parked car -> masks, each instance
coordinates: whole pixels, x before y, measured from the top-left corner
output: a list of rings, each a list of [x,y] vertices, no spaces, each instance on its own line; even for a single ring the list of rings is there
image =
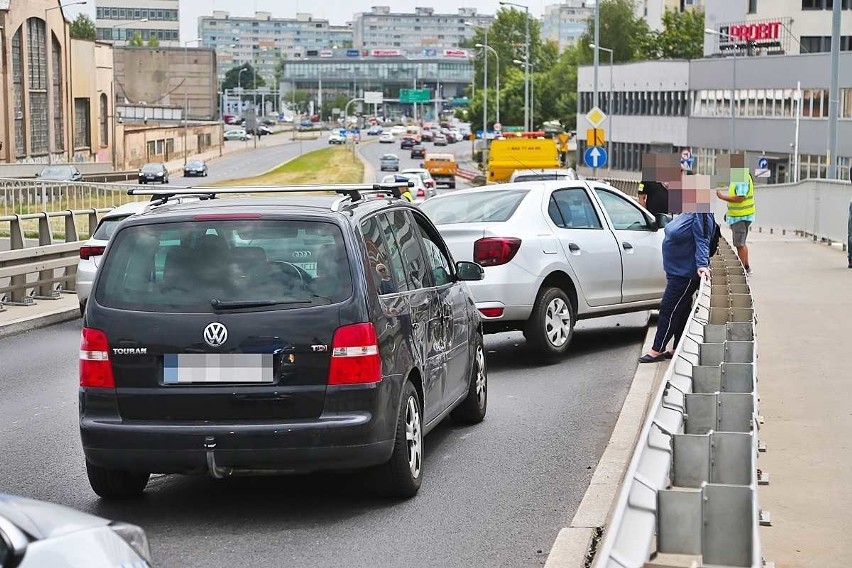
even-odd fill
[[[269,118],[266,118],[261,121],[262,125],[267,126],[275,126],[277,123],[277,121],[273,119]]]
[[[147,163],[141,168],[138,175],[138,182],[142,184],[157,182],[164,184],[169,183],[169,173],[166,167],[163,163]]]
[[[428,189],[435,190],[437,185],[435,180],[432,177],[429,171],[422,167],[420,168],[409,168],[403,169],[399,172],[404,175],[409,174],[415,174],[419,176],[423,182],[423,183]]]
[[[184,177],[199,176],[203,177],[207,177],[208,173],[208,167],[205,161],[201,160],[189,160],[184,167]]]
[[[110,520],[51,503],[0,493],[0,565],[4,568],[76,568],[82,566],[93,568],[113,568],[117,566],[147,568],[152,561],[148,539],[143,529],[135,525]]]
[[[229,130],[224,133],[224,140],[236,140],[245,141],[251,138],[253,136],[245,130]]]
[[[509,178],[509,183],[528,181],[555,180],[575,180],[579,179],[575,171],[571,168],[542,168],[540,169],[527,169],[515,170]]]
[[[346,143],[346,136],[336,131],[329,134],[328,139],[328,144],[336,144],[338,145]]]
[[[448,141],[446,135],[439,133],[434,133],[432,139],[434,146],[448,146]]]
[[[111,237],[120,223],[130,216],[144,211],[150,202],[146,201],[136,201],[119,206],[104,214],[90,238],[82,244],[80,248],[76,276],[76,289],[81,315],[84,314],[86,305],[100,260]]]
[[[388,132],[384,133],[382,133],[379,138],[379,142],[384,144],[385,143],[394,143],[395,141],[394,135]]]
[[[485,280],[469,284],[478,309],[483,317],[486,332],[521,330],[532,347],[546,355],[560,355],[568,349],[576,320],[621,313],[654,309],[659,306],[665,283],[661,252],[664,233],[651,214],[626,195],[606,183],[561,180],[516,183],[469,189],[438,195],[421,206],[442,233],[455,258],[476,261],[485,268]]]
[[[260,124],[257,128],[248,130],[247,131],[250,135],[262,136],[274,134],[273,133],[272,129],[265,125]]]
[[[384,171],[388,170],[393,171],[399,171],[399,166],[400,164],[398,156],[394,154],[384,154],[380,160],[380,171]]]
[[[343,200],[325,195],[221,199],[170,205],[127,219],[116,231],[97,274],[83,322],[81,338],[79,425],[91,489],[105,499],[131,498],[143,493],[151,473],[208,473],[215,477],[254,472],[310,472],[322,470],[371,468],[381,491],[396,497],[412,497],[420,489],[423,471],[423,436],[449,415],[464,423],[482,422],[487,408],[487,370],[479,317],[465,282],[482,278],[482,268],[471,262],[455,263],[437,229],[418,208],[400,199],[373,199],[342,185]]]
[[[58,181],[81,181],[83,177],[81,172],[73,165],[65,164],[61,164],[59,165],[53,165],[43,168],[36,177],[41,180]]]
[[[417,158],[425,158],[426,154],[425,147],[421,144],[417,144],[412,146],[410,150],[410,158],[414,159]]]

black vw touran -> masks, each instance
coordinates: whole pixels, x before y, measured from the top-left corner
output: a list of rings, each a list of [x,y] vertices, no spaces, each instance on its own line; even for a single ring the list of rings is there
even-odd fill
[[[438,231],[422,212],[400,199],[367,191],[340,190],[344,197],[310,195],[203,200],[171,204],[165,190],[141,190],[155,195],[161,204],[122,223],[105,252],[84,317],[80,355],[80,427],[89,480],[94,491],[103,498],[126,498],[142,494],[151,473],[207,473],[216,477],[251,471],[300,472],[334,469],[371,468],[388,494],[405,498],[417,494],[423,475],[423,436],[449,414],[463,423],[478,423],[486,416],[487,378],[480,320],[464,280],[481,279],[483,270],[474,263],[454,262]]]

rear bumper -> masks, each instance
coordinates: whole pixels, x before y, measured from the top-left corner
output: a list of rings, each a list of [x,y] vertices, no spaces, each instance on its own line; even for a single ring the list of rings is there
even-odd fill
[[[306,472],[322,470],[360,468],[384,463],[390,458],[394,442],[392,437],[376,440],[377,429],[371,413],[324,415],[313,421],[258,424],[173,424],[129,423],[119,420],[81,419],[81,434],[85,456],[91,463],[105,468],[156,473],[186,473],[207,471],[208,452],[213,452],[217,466],[239,470],[267,470],[287,472]]]

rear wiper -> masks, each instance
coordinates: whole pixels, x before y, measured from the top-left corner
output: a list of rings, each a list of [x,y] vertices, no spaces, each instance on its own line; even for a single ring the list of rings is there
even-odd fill
[[[311,300],[284,301],[268,300],[229,301],[221,301],[215,298],[210,300],[211,306],[215,309],[225,309],[223,310],[273,306],[278,305],[311,304]]]

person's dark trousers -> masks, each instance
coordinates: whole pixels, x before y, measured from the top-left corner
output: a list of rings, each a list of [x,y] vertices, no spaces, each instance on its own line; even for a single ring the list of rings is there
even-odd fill
[[[653,351],[664,352],[670,340],[674,339],[673,348],[675,348],[683,332],[689,317],[694,293],[698,290],[700,283],[700,278],[696,277],[690,278],[667,275],[667,284],[663,294],[657,324],[657,329],[653,346]]]

